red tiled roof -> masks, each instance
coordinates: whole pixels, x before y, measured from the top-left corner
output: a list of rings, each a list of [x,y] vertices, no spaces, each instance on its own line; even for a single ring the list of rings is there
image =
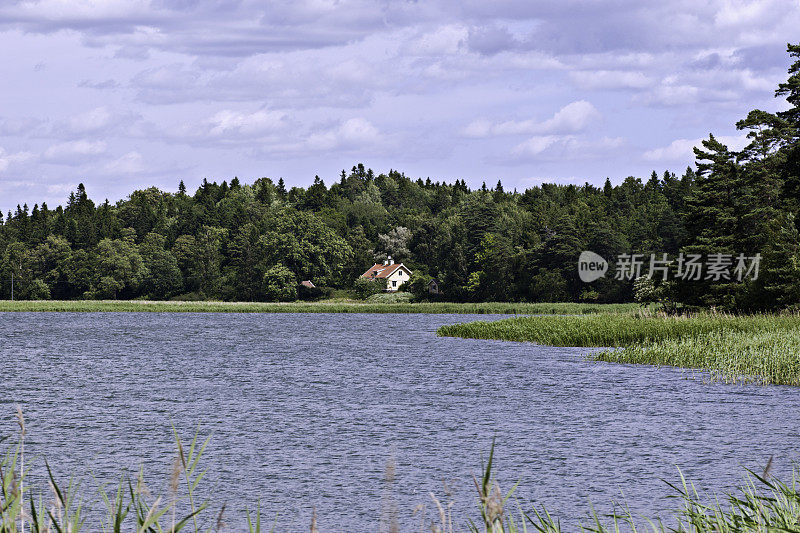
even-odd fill
[[[361,277],[370,278],[386,278],[393,274],[397,269],[401,267],[410,273],[410,270],[401,263],[396,263],[391,265],[377,264],[374,265],[364,273]]]

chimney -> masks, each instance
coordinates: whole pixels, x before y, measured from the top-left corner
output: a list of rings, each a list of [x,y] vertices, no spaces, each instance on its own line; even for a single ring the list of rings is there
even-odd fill
[[[386,260],[384,260],[383,263],[384,266],[388,265],[388,261]]]
[[[391,256],[388,256],[388,265],[393,265],[394,263],[394,261]]]

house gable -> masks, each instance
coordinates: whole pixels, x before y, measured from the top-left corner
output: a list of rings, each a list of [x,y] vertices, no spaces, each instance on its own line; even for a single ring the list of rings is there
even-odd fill
[[[393,263],[391,264],[375,264],[360,277],[370,279],[384,279],[388,282],[386,290],[390,292],[396,291],[411,278],[412,272],[401,263]]]
[[[396,263],[391,265],[375,264],[360,277],[369,278],[376,278],[380,279],[389,278],[397,275],[398,272],[402,270],[404,275],[400,276],[407,280],[413,273],[401,263]]]

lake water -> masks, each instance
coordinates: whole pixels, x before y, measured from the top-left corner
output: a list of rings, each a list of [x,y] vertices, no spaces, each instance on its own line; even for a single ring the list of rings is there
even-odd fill
[[[418,530],[417,504],[425,504],[429,518],[434,517],[429,491],[447,501],[443,481],[449,485],[456,515],[476,517],[471,474],[478,474],[493,437],[497,437],[496,468],[503,489],[520,480],[519,497],[524,508],[542,504],[567,523],[587,516],[590,500],[601,512],[624,495],[633,511],[651,515],[676,506],[663,480],[677,481],[677,466],[703,489],[717,491],[737,486],[746,467],[760,469],[773,454],[777,474],[788,474],[800,443],[800,388],[707,384],[678,370],[587,362],[581,350],[516,343],[435,337],[438,325],[503,317],[458,315],[324,314],[0,313],[0,436],[15,432],[14,403],[21,404],[28,422],[27,455],[46,456],[59,476],[75,473],[84,479],[83,490],[91,494],[98,480],[114,480],[122,467],[144,467],[152,494],[163,494],[174,453],[170,423],[188,437],[197,429],[211,439],[204,464],[210,470],[205,484],[215,505],[227,502],[226,522],[233,531],[242,528],[243,508],[260,503],[270,522],[278,512],[279,531],[307,531],[313,507],[317,509],[320,531],[375,531],[389,492],[383,479],[387,461],[394,457],[397,478],[391,489],[402,530]]]

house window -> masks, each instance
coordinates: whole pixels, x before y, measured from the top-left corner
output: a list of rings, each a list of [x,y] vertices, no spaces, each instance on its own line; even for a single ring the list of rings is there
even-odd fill
[[[393,288],[394,287],[398,286],[397,285],[397,281],[392,281]]]

